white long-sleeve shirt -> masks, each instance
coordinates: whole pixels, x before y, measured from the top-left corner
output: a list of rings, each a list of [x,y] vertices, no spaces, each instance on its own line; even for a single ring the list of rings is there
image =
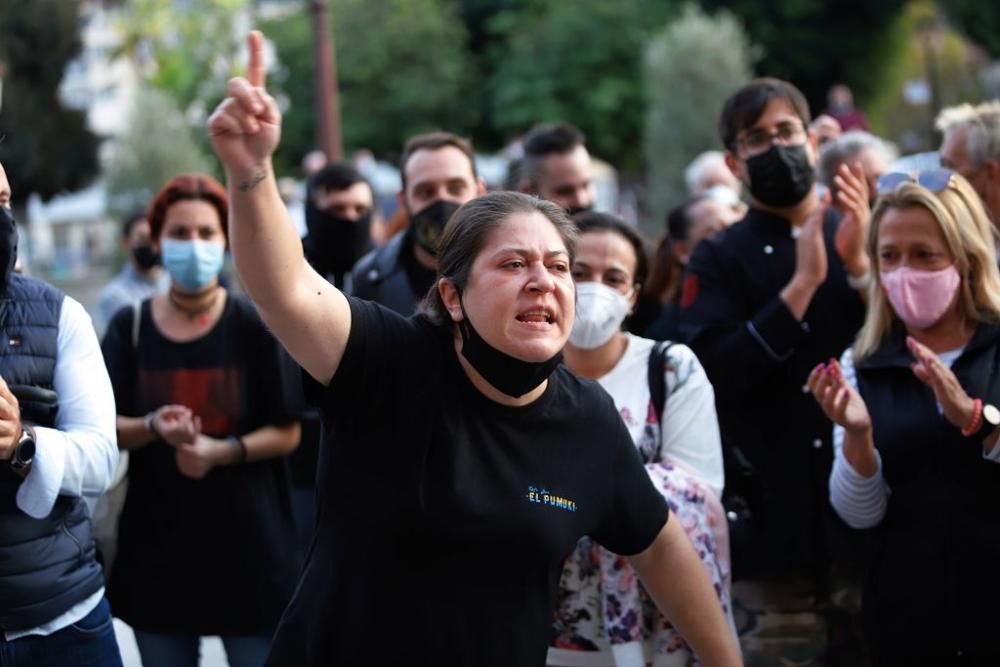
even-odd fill
[[[29,472],[19,487],[16,497],[17,507],[33,518],[43,518],[51,512],[59,495],[97,497],[109,487],[117,462],[116,413],[113,392],[98,341],[89,316],[79,302],[67,296],[64,300],[58,325],[57,352],[52,385],[59,399],[54,427],[36,427],[36,450]],[[48,635],[79,621],[97,606],[104,594],[103,588],[52,621],[37,628],[5,633],[7,641],[28,635]]]
[[[654,341],[626,333],[628,345],[622,358],[615,367],[598,381],[612,397],[638,448],[648,454],[652,460],[665,460],[678,465],[694,474],[721,498],[724,485],[723,458],[713,388],[704,370],[693,351],[685,345],[675,343],[669,348],[665,376],[666,403],[661,426],[655,429],[648,413],[650,394],[648,382],[648,360]]]
[[[829,491],[831,504],[840,517],[853,528],[870,528],[881,522],[885,515],[891,490],[883,477],[881,459],[876,448],[877,471],[872,477],[866,478],[856,471],[844,457],[843,448],[845,430],[838,425],[834,425],[833,435],[834,461],[829,482]],[[843,354],[840,361],[843,377],[856,390],[858,386],[852,351],[849,347]],[[961,355],[963,348],[937,354],[942,362],[950,368]],[[1000,462],[1000,446],[994,446],[990,451],[983,453],[983,458],[995,462]],[[938,404],[938,411],[942,413],[942,407]]]

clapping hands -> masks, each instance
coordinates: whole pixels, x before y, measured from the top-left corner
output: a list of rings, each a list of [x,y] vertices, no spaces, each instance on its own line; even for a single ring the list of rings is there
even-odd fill
[[[840,363],[832,358],[827,364],[821,364],[814,368],[807,381],[807,386],[828,418],[848,431],[859,435],[867,433],[871,428],[871,418],[864,400],[857,391],[843,376]]]

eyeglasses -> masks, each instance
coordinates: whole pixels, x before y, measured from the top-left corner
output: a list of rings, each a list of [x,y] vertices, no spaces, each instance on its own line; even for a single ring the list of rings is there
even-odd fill
[[[921,172],[914,174],[899,172],[888,173],[880,176],[877,182],[877,195],[893,194],[902,183],[913,182],[936,194],[946,189],[951,183],[955,172],[949,169],[940,168]]]
[[[799,145],[805,142],[806,134],[804,127],[799,124],[791,122],[785,122],[779,124],[775,130],[771,132],[760,129],[750,130],[742,137],[737,140],[737,147],[750,156],[765,152],[776,142],[783,146]]]

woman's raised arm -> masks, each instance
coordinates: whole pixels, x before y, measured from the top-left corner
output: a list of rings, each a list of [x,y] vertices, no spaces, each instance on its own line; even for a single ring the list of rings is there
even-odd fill
[[[299,364],[317,380],[325,385],[336,371],[344,351],[351,323],[350,307],[344,295],[310,268],[303,256],[302,245],[278,192],[271,157],[280,140],[281,116],[274,99],[266,92],[262,34],[253,30],[248,36],[249,58],[247,76],[232,79],[228,84],[227,95],[208,120],[208,132],[215,152],[225,168],[230,203],[229,236],[237,269],[241,279],[264,321]]]

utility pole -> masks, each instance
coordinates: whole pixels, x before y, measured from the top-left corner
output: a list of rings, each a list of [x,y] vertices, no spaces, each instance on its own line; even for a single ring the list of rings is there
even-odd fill
[[[316,102],[315,114],[318,133],[319,146],[329,161],[342,160],[343,154],[338,84],[335,57],[329,19],[328,0],[309,0],[312,18],[314,49],[314,83]]]

